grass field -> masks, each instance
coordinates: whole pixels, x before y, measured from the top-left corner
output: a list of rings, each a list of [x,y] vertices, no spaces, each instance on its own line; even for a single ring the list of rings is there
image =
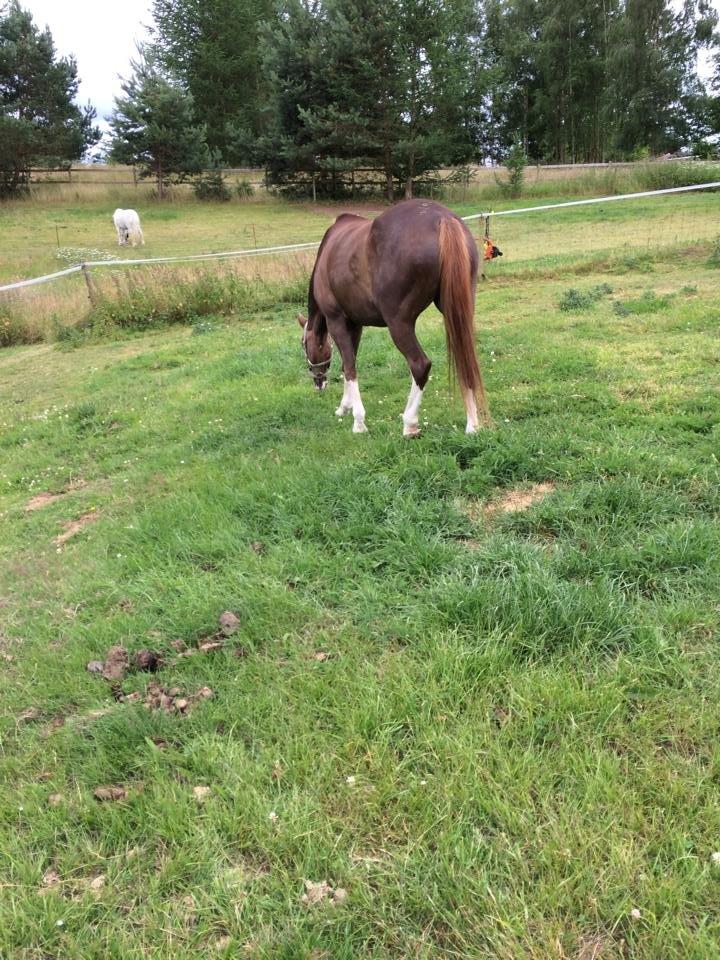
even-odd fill
[[[52,273],[79,262],[122,258],[172,257],[318,240],[345,205],[269,202],[225,205],[189,203],[138,205],[147,241],[142,248],[117,247],[111,219],[113,204],[107,200],[47,205],[32,202],[9,204],[0,208],[0,234],[3,238],[0,283]],[[689,248],[716,240],[720,232],[720,193],[703,192],[491,218],[490,233],[505,255],[488,270],[498,277],[535,270],[546,273],[594,258],[612,258],[664,251],[669,259],[682,259]],[[187,289],[199,283],[229,288],[221,298],[228,313],[244,312],[247,300],[232,293],[239,280],[261,285],[305,281],[314,257],[313,251],[291,255],[123,268],[98,267],[92,274],[96,298],[112,311],[134,300],[129,313],[150,312],[150,304],[162,301],[165,313],[190,321],[197,306]],[[0,295],[0,345],[57,338],[64,328],[93,322],[84,278],[79,273],[54,282]],[[479,212],[479,199],[451,205],[462,216]],[[382,203],[366,203],[352,208],[366,216],[374,216],[383,209]],[[539,203],[538,199],[498,203],[500,211]],[[470,223],[480,239],[485,229],[484,219]]]
[[[409,383],[404,363],[383,331],[368,331],[360,350],[360,377],[370,433],[359,438],[333,416],[340,384],[317,396],[305,374],[292,304],[65,350],[46,344],[0,351],[0,957],[12,960],[183,960],[187,958],[485,958],[489,960],[703,960],[720,954],[720,683],[715,665],[720,621],[718,270],[707,266],[707,250],[676,257],[642,258],[586,275],[491,277],[478,291],[479,337],[495,428],[466,438],[461,405],[449,397],[441,319],[432,311],[420,320],[421,340],[436,363],[423,408],[423,438],[403,442],[400,417]],[[113,645],[157,651],[164,661],[155,675],[133,669],[114,683],[87,671]],[[150,242],[191,243],[178,222],[147,219]],[[217,631],[222,612],[234,611],[240,626],[226,637]],[[115,799],[97,799],[97,788],[116,788]],[[94,225],[77,243],[98,243]],[[320,222],[296,220],[304,236]]]

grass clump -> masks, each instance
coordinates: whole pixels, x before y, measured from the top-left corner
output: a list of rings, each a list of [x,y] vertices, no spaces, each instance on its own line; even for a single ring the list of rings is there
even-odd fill
[[[255,192],[253,185],[248,179],[242,178],[238,180],[238,181],[235,187],[236,196],[241,200],[246,200],[252,197]]]
[[[605,282],[604,282],[584,291],[574,288],[570,288],[563,293],[558,304],[559,309],[564,312],[574,312],[588,309],[601,299],[613,293],[613,288]]]
[[[36,343],[44,339],[43,332],[36,327],[33,323],[28,321],[9,306],[0,304],[0,348]]]
[[[710,255],[706,262],[708,266],[715,268],[720,268],[720,236],[714,239]]]
[[[613,309],[616,314],[620,316],[652,314],[667,309],[670,305],[673,299],[671,295],[659,296],[651,288],[643,292],[642,297],[620,301],[613,302]]]

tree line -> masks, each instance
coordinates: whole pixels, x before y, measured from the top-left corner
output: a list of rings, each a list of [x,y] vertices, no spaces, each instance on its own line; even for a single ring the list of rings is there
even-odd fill
[[[265,166],[269,183],[289,193],[338,196],[372,187],[392,197],[409,195],[437,168],[505,158],[512,149],[534,162],[597,162],[663,154],[694,143],[707,150],[707,136],[720,131],[720,41],[717,15],[710,0],[686,0],[680,8],[670,0],[153,0],[152,38],[131,65],[111,118],[113,160],[133,163],[156,180],[161,194],[166,183],[213,166]],[[48,32],[40,33],[16,0],[11,0],[0,15],[0,167],[15,150],[15,174],[29,156],[75,156],[97,137],[92,109],[72,106],[78,80],[73,60],[56,60]],[[58,74],[30,95],[21,75],[33,50],[32,73]],[[713,79],[705,85],[697,75],[697,54],[705,48],[715,57]],[[59,102],[52,85],[68,94],[57,117],[43,116],[39,101]],[[43,131],[37,142],[29,132],[32,124]]]
[[[619,160],[673,151],[719,130],[718,88],[707,90],[697,75],[697,55],[703,47],[718,51],[717,16],[709,0],[688,0],[677,10],[670,0],[279,0],[153,0],[153,54],[158,69],[190,97],[196,123],[204,125],[208,149],[219,163],[264,165],[271,183],[287,190],[330,194],[358,190],[373,170],[387,196],[410,195],[414,185],[438,167],[501,159],[518,144],[531,162],[589,162]]]

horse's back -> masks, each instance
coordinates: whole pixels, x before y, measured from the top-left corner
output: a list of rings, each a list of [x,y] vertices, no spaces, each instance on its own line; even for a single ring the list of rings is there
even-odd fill
[[[390,208],[371,221],[353,214],[341,214],[325,234],[317,257],[312,283],[314,296],[321,311],[327,317],[341,314],[358,323],[383,326],[401,307],[417,314],[438,298],[440,279],[439,231],[443,220],[453,220],[460,224],[465,235],[473,274],[477,271],[478,255],[474,240],[464,223],[449,210],[437,202],[420,199],[404,201]]]

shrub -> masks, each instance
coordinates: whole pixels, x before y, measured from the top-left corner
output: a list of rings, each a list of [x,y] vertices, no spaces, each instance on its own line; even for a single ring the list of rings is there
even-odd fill
[[[516,141],[511,147],[505,159],[505,165],[507,172],[507,178],[503,180],[495,178],[503,194],[510,198],[517,198],[521,196],[524,180],[525,169],[528,161],[524,148],[520,142]]]
[[[558,304],[560,310],[567,312],[573,312],[588,309],[596,302],[603,297],[613,293],[612,287],[608,283],[603,283],[586,291],[582,291],[575,288],[570,288],[563,293]]]
[[[231,193],[225,182],[224,178],[220,169],[216,169],[211,172],[209,172],[204,175],[194,183],[193,187],[196,198],[203,201],[228,202],[231,198]]]
[[[236,185],[235,190],[237,197],[242,200],[244,199],[248,199],[254,195],[254,188],[251,182],[244,178],[238,181]]]

